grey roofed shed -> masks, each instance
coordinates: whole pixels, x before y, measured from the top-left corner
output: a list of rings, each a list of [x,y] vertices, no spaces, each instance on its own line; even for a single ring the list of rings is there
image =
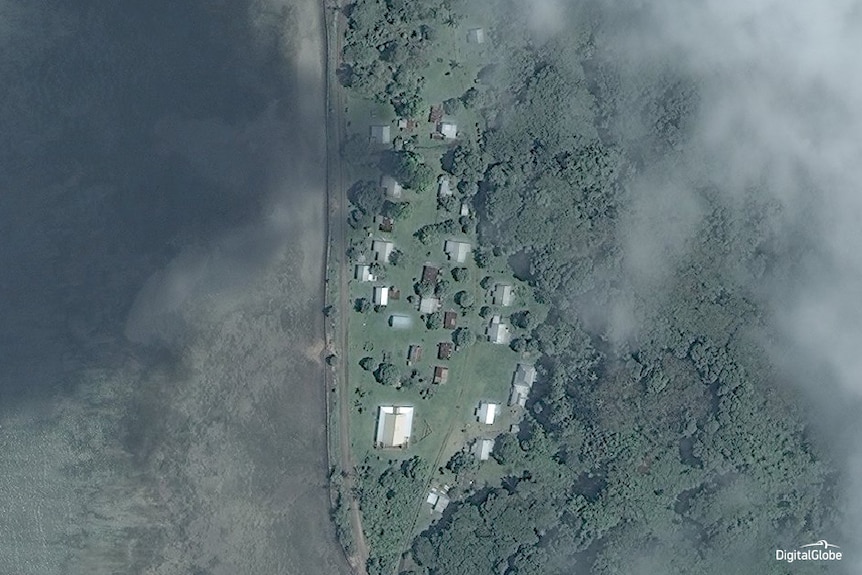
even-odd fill
[[[410,316],[401,314],[391,314],[389,320],[389,324],[391,328],[398,329],[404,329],[409,328],[412,324],[412,319]]]
[[[371,142],[379,144],[388,144],[391,140],[391,130],[389,125],[372,125],[370,128],[370,138]]]
[[[485,39],[485,33],[483,28],[476,27],[478,28],[473,28],[468,31],[468,42],[473,43],[479,44],[484,43]]]

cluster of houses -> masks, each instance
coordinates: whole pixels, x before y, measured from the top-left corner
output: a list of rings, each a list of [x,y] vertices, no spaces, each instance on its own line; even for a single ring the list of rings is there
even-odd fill
[[[457,121],[450,116],[445,115],[442,105],[436,105],[431,107],[427,120],[434,127],[429,136],[433,139],[445,141],[455,141],[459,136]],[[395,144],[396,149],[400,149],[401,136],[393,139],[392,126],[388,123],[374,124],[369,127],[369,142],[376,145],[388,145]],[[398,118],[395,123],[399,131],[409,134],[419,127],[419,122],[411,118]]]
[[[490,343],[507,345],[511,340],[511,331],[509,325],[505,323],[500,315],[493,315],[485,332]],[[512,285],[507,283],[496,283],[491,292],[492,303],[496,306],[503,307],[508,307],[512,305],[514,298],[514,289]]]
[[[414,413],[414,406],[404,406],[388,405],[379,407],[375,440],[375,448],[406,448],[410,443]],[[525,407],[529,394],[536,379],[536,369],[532,364],[518,363],[513,375],[508,402],[509,406]],[[502,413],[502,404],[490,401],[480,401],[473,413],[477,421],[484,428],[494,426]],[[494,446],[494,440],[490,438],[479,438],[473,445],[472,450],[480,460],[487,460]],[[434,369],[434,379],[440,379],[443,384],[448,377],[448,367],[439,366]],[[411,355],[413,349],[419,346],[411,346]]]

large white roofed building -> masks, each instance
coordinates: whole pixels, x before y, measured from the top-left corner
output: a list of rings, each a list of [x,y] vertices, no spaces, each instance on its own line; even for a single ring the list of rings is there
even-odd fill
[[[378,412],[378,417],[375,444],[381,448],[404,447],[408,445],[412,431],[412,425],[414,410],[413,406],[380,406]]]

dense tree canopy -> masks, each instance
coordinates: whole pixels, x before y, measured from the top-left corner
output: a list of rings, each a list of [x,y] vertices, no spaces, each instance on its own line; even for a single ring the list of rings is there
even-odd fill
[[[493,456],[506,470],[506,479],[480,495],[458,503],[453,513],[414,541],[413,556],[430,573],[626,573],[724,573],[730,564],[747,572],[785,573],[784,567],[769,554],[779,541],[811,539],[835,525],[831,464],[811,449],[804,420],[787,391],[774,388],[774,369],[757,333],[769,327],[756,303],[756,281],[763,269],[764,217],[770,206],[755,203],[738,212],[706,189],[701,196],[706,215],[690,235],[697,240],[675,248],[672,265],[659,290],[625,272],[628,246],[624,220],[647,208],[630,191],[644,154],[642,143],[627,139],[618,123],[633,100],[638,102],[657,166],[669,161],[684,139],[683,128],[697,105],[696,87],[667,73],[624,68],[602,53],[587,25],[587,32],[524,48],[515,41],[502,47],[489,96],[496,103],[495,122],[484,131],[481,153],[466,143],[445,154],[442,167],[450,173],[478,183],[482,252],[525,253],[530,261],[529,279],[537,297],[552,305],[553,312],[540,325],[530,313],[514,311],[512,324],[528,332],[511,343],[518,351],[539,350],[547,376],[519,436],[504,435],[497,440]],[[610,94],[635,84],[638,94]],[[611,310],[631,326],[623,333]],[[751,284],[738,270],[752,270]],[[639,79],[618,80],[625,74],[640,74]]]
[[[779,248],[768,223],[777,208],[754,197],[739,207],[715,192],[713,182],[690,178],[698,209],[685,236],[662,235],[666,214],[675,207],[652,204],[643,187],[674,167],[687,143],[687,129],[702,104],[697,85],[683,70],[632,66],[602,42],[608,24],[596,15],[594,3],[572,3],[566,33],[538,40],[506,0],[492,0],[495,32],[494,61],[479,71],[475,84],[458,100],[483,120],[479,140],[461,142],[442,155],[441,164],[478,211],[480,242],[472,254],[488,275],[481,286],[491,288],[494,262],[512,255],[530,263],[517,273],[527,278],[535,298],[551,307],[547,318],[523,309],[506,310],[518,331],[510,346],[538,358],[541,373],[519,433],[498,436],[492,456],[503,474],[452,505],[443,518],[413,540],[412,558],[428,575],[473,574],[665,573],[694,574],[788,572],[771,554],[781,542],[815,541],[836,526],[834,464],[816,448],[790,389],[781,387],[766,344],[775,336],[767,311],[758,301],[759,283],[776,263]],[[370,97],[408,108],[418,102],[423,49],[449,11],[448,3],[357,0],[350,10],[346,55],[353,89]],[[431,186],[433,171],[412,151],[387,155],[383,168],[419,191]],[[469,223],[446,220],[419,227],[415,236],[427,245]],[[366,214],[388,209],[369,193],[350,200]],[[461,290],[453,298],[465,310],[477,304],[471,291]],[[644,240],[661,239],[654,258],[641,257]],[[464,326],[452,334],[459,347],[476,339]],[[650,234],[634,235],[632,223],[645,223]],[[474,465],[464,452],[451,465]],[[465,282],[467,274],[454,268],[453,281]],[[483,318],[500,310],[483,304]],[[461,111],[458,102],[447,100],[449,111]],[[429,284],[416,291],[428,296],[435,287]]]
[[[363,180],[354,183],[348,191],[348,200],[365,215],[374,215],[380,212],[384,205],[384,195],[380,186],[374,181]]]

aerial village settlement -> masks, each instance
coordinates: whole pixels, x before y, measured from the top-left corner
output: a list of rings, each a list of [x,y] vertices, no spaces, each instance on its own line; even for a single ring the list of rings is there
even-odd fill
[[[391,570],[413,537],[442,516],[451,500],[467,496],[488,480],[498,479],[502,471],[492,457],[498,436],[516,433],[536,377],[535,354],[521,337],[547,312],[503,261],[492,261],[478,243],[476,213],[471,204],[471,183],[458,178],[456,169],[444,169],[447,159],[464,142],[480,146],[478,116],[459,101],[483,61],[485,29],[473,25],[446,30],[460,65],[441,61],[430,71],[423,99],[432,103],[412,116],[397,116],[390,106],[346,94],[345,170],[350,204],[346,249],[348,281],[347,346],[339,358],[345,372],[344,401],[349,402],[350,455],[356,466],[355,485],[370,569]],[[403,501],[379,501],[381,478],[400,477]],[[339,532],[348,550],[355,550],[357,534],[350,534],[343,496]]]

